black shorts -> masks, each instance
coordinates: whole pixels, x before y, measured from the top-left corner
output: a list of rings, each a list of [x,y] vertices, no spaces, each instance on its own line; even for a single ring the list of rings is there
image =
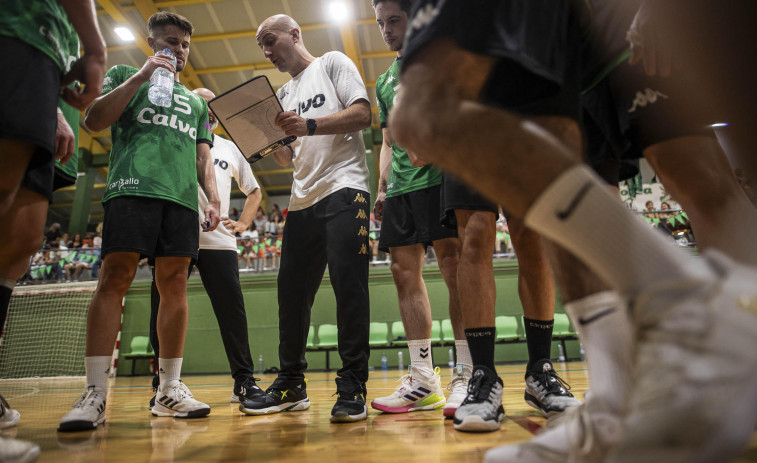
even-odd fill
[[[452,38],[462,48],[470,52],[499,58],[490,75],[481,96],[481,100],[527,116],[564,116],[579,121],[580,117],[579,91],[580,87],[580,32],[576,10],[573,6],[573,0],[473,0],[464,2],[457,0],[419,0],[414,3],[403,53],[403,68],[410,64],[426,44],[441,38]]]
[[[31,143],[37,147],[29,165],[29,170],[45,165],[53,159],[57,115],[56,110],[60,85],[61,71],[48,56],[36,48],[18,39],[0,35],[0,47],[3,51],[4,70],[0,75],[0,138],[16,140]],[[52,188],[52,175],[48,189]],[[45,197],[50,193],[43,193]]]
[[[752,0],[732,0],[724,2],[714,2],[707,0],[671,0],[655,4],[661,7],[660,22],[663,28],[671,24],[667,38],[673,52],[673,65],[670,77],[646,76],[641,64],[634,66],[623,64],[610,75],[617,99],[628,119],[625,129],[632,142],[643,148],[674,138],[691,135],[714,136],[709,126],[714,123],[752,124],[756,122],[757,92],[754,82],[757,77],[757,30],[754,26],[754,20],[757,15],[757,3]]]
[[[640,153],[623,134],[619,118],[617,106],[613,98],[608,79],[603,79],[589,91],[584,93],[581,98],[584,115],[583,120],[585,139],[585,162],[596,171],[608,184],[617,185],[619,181],[635,176],[638,172],[638,165],[623,160],[634,157],[633,151]]]
[[[495,216],[498,216],[498,206],[487,199],[451,174],[445,171],[442,178],[441,199],[441,214],[440,221],[444,227],[457,230],[457,223],[455,214],[455,210],[484,211],[492,212]]]
[[[384,217],[381,224],[381,233],[379,239],[379,249],[384,252],[389,252],[389,248],[421,244],[426,247],[432,245],[433,241],[457,237],[457,229],[452,230],[442,227],[440,220],[441,209],[440,204],[440,185],[410,192],[402,195],[386,199],[384,207]]]
[[[198,212],[177,203],[162,199],[138,197],[115,197],[104,203],[104,217],[102,243],[102,257],[111,252],[130,252],[139,253],[141,257],[189,257],[196,261],[198,255],[199,241],[199,221]]]

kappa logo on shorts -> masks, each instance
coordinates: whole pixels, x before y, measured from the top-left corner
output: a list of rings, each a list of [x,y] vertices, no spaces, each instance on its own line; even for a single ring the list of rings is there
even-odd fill
[[[360,255],[367,255],[368,253],[367,248],[365,244],[362,244],[360,249],[358,253]]]
[[[353,202],[364,203],[366,203],[367,202],[365,198],[361,193],[357,193],[357,194]]]
[[[360,229],[357,234],[359,236],[367,236],[368,234],[368,233],[367,229],[363,226],[361,226]]]
[[[669,99],[669,97],[658,91],[654,90],[650,88],[646,88],[643,92],[640,91],[636,93],[632,106],[628,111],[629,113],[633,113],[640,107],[645,107],[650,104],[653,104],[657,102],[658,98]]]
[[[355,218],[360,219],[367,219],[367,217],[364,211],[365,210],[360,209],[357,214]]]
[[[418,10],[411,23],[412,27],[412,30],[416,30],[421,29],[431,23],[434,19],[439,14],[440,10],[439,6],[434,7],[433,5],[429,3],[424,7]]]

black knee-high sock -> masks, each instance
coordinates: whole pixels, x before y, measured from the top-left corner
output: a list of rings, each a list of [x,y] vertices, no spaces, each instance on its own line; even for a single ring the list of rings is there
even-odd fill
[[[473,365],[480,365],[485,366],[496,372],[494,361],[495,327],[483,327],[479,328],[465,329],[465,334],[467,341]]]
[[[523,317],[529,360],[527,367],[528,372],[536,362],[543,359],[549,359],[551,354],[551,345],[554,320],[542,321],[544,320],[536,320]]]

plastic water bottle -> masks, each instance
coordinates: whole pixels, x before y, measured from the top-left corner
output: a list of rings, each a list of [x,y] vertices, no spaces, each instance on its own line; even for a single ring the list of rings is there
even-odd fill
[[[173,73],[167,69],[159,66],[154,72],[150,79],[150,84],[148,92],[148,98],[150,102],[158,106],[166,107],[170,107],[172,102],[172,96],[175,77]],[[168,47],[163,50],[156,52],[155,56],[161,56],[167,59],[172,63],[175,68],[176,64],[176,58]]]
[[[381,370],[384,371],[388,371],[388,360],[386,355],[384,354],[382,354],[381,359]]]
[[[258,373],[261,375],[263,375],[265,370],[264,364],[264,360],[262,354],[259,356],[258,363]]]
[[[452,348],[449,348],[448,353],[448,364],[449,368],[454,368],[455,366],[455,358],[454,353]]]
[[[558,343],[558,351],[559,355],[558,360],[561,362],[565,362],[566,360],[566,358],[564,350],[562,343]]]
[[[401,371],[405,370],[404,369],[404,362],[403,357],[403,353],[400,349],[400,351],[398,351],[398,369]]]

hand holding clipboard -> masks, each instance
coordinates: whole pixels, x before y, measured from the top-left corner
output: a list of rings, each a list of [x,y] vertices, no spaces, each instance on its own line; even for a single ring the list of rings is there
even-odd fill
[[[287,136],[285,132],[275,124],[276,117],[284,111],[266,76],[258,76],[220,95],[208,103],[221,125],[249,162],[253,163],[272,153],[277,149],[287,145],[296,140],[296,136]]]

